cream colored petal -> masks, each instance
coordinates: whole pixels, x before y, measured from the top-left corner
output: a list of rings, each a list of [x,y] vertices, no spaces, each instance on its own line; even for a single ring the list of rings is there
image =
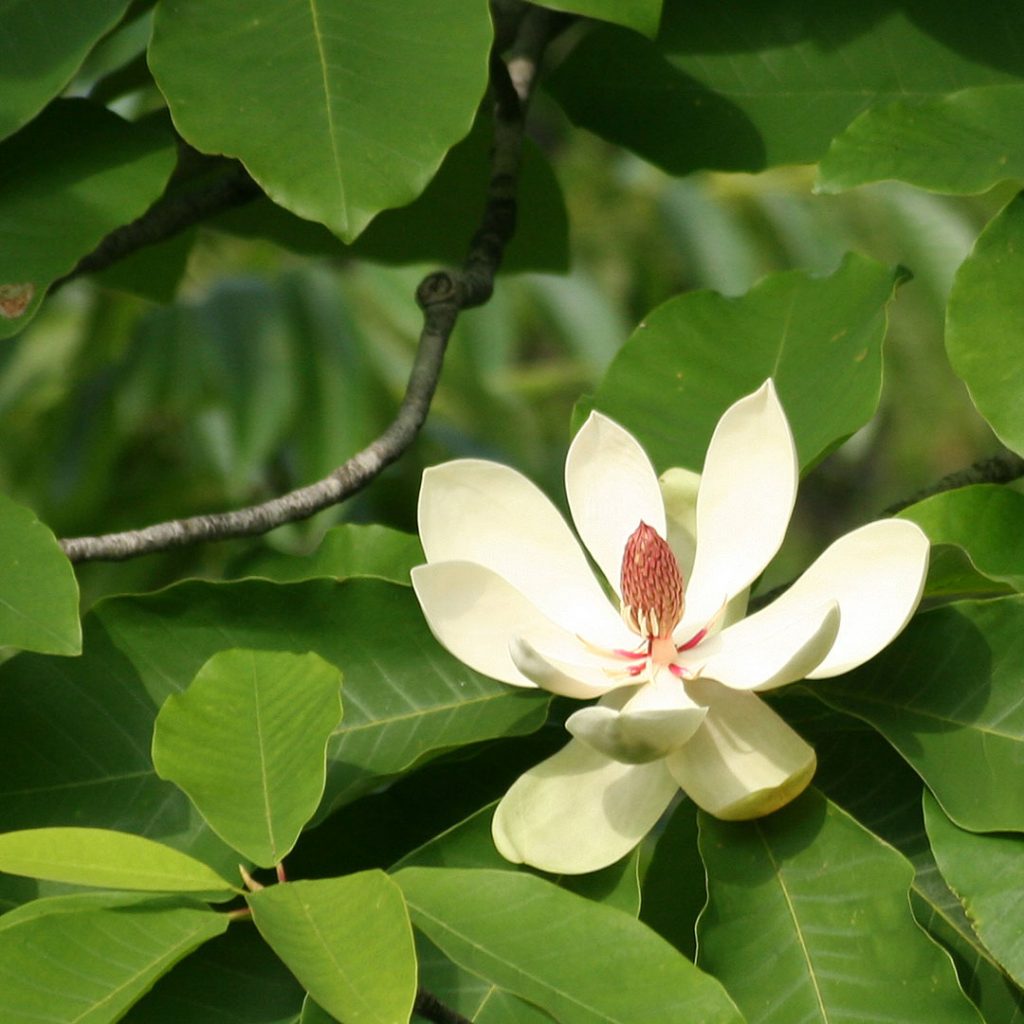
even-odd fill
[[[495,845],[504,858],[515,863],[525,863],[552,873],[579,874],[604,868],[628,854],[654,826],[678,790],[663,761],[642,765],[625,765],[609,759],[574,740],[560,751],[525,773],[513,785],[497,807],[491,826]]]
[[[518,670],[509,652],[509,644],[513,637],[525,633],[548,640],[552,645],[578,644],[575,638],[550,621],[520,592],[495,572],[471,562],[439,562],[414,568],[411,574],[413,587],[432,633],[445,648],[470,667],[492,678],[514,685],[532,688],[535,684]]]
[[[675,555],[685,580],[689,579],[693,566],[696,548],[696,507],[701,475],[685,468],[671,468],[659,477],[659,484],[666,512],[667,540]]]
[[[656,474],[645,452],[633,435],[599,412],[592,412],[572,442],[565,464],[565,487],[572,517],[580,537],[611,586],[619,593],[622,561],[626,542],[642,521],[665,537],[666,525],[664,508]]]
[[[662,673],[653,682],[639,688],[638,692],[619,710],[600,705],[586,708],[569,716],[565,728],[577,739],[599,752],[620,762],[636,764],[647,763],[663,757],[683,744],[694,734],[706,715],[706,709],[698,706],[688,697],[681,683],[666,672],[667,680],[661,681]]]
[[[622,663],[584,658],[560,658],[546,650],[542,650],[524,635],[512,637],[508,643],[509,656],[520,673],[534,684],[555,694],[572,698],[586,700],[601,696],[614,689],[635,684],[635,680],[621,674]]]
[[[697,551],[686,597],[685,629],[697,628],[713,616],[723,603],[747,587],[762,571],[782,544],[795,499],[798,481],[798,461],[793,436],[770,379],[759,390],[733,404],[722,416],[711,439],[703,470],[697,505]]]
[[[840,612],[838,603],[831,601],[797,618],[777,612],[774,605],[732,626],[698,646],[688,657],[681,657],[680,663],[699,671],[702,677],[712,679],[735,689],[765,691],[805,678],[828,656],[840,629]]]
[[[576,538],[549,499],[523,475],[505,466],[480,460],[459,460],[425,470],[418,505],[419,532],[428,562],[461,561],[476,562],[505,578],[528,598],[544,615],[575,633],[600,635],[619,617],[599,585]]]
[[[688,743],[668,756],[666,763],[673,777],[696,804],[716,817],[727,820],[747,820],[771,813],[795,798],[810,782],[816,766],[815,752],[782,719],[754,694],[729,689],[713,682],[700,680],[689,685],[691,696],[709,704],[709,712],[702,725]]]
[[[819,665],[808,674],[808,678],[830,677],[852,669],[875,655],[901,632],[918,606],[927,574],[929,542],[919,527],[905,520],[889,519],[868,524],[838,539],[812,565],[771,607],[774,614],[792,619],[800,618],[825,600],[835,600],[839,605],[841,616],[840,629],[831,650]]]

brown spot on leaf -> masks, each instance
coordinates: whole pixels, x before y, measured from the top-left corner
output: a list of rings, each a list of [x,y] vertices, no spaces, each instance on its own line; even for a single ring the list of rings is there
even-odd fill
[[[30,303],[35,293],[35,285],[30,282],[12,284],[0,284],[0,315],[5,319],[16,319],[22,315]]]

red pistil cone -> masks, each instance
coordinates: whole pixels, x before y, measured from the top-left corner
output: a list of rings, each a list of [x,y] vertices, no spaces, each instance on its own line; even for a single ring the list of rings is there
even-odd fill
[[[655,639],[669,638],[682,617],[684,605],[684,581],[677,561],[667,542],[652,528],[642,521],[626,543],[622,564],[621,579],[622,616],[627,625],[640,636]]]

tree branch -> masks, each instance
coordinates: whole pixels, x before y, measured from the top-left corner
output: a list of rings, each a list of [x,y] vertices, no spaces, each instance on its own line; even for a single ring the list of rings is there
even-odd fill
[[[462,269],[431,272],[419,285],[415,296],[425,318],[407,388],[395,418],[380,436],[322,480],[260,504],[233,511],[174,520],[131,531],[61,540],[61,546],[71,561],[122,560],[201,542],[259,535],[288,522],[304,519],[357,493],[409,448],[424,423],[438,381],[447,343],[461,310],[484,304],[489,299],[504,250],[515,229],[518,173],[523,141],[525,112],[545,47],[565,20],[540,8],[532,8],[523,16],[513,51],[516,73],[514,81],[505,62],[494,53],[490,64],[496,111],[489,191],[480,227],[472,238]]]
[[[1003,451],[985,459],[977,461],[970,466],[948,474],[935,483],[892,505],[883,510],[882,516],[891,516],[909,506],[934,495],[973,484],[984,483],[1009,483],[1024,476],[1024,458],[1010,451]]]
[[[413,1012],[436,1024],[473,1024],[470,1020],[442,1003],[438,998],[420,986],[417,990]]]

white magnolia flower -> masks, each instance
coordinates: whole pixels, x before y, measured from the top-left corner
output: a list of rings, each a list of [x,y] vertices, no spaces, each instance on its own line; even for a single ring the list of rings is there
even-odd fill
[[[801,679],[832,677],[865,662],[899,634],[919,604],[928,562],[928,541],[916,524],[893,519],[874,522],[839,539],[783,595],[763,610],[730,624],[734,611],[781,544],[795,501],[799,469],[790,429],[771,381],[727,409],[714,431],[697,491],[694,540],[668,516],[655,470],[634,436],[600,413],[592,413],[571,444],[564,469],[568,504],[580,538],[618,600],[613,604],[562,516],[537,487],[511,468],[481,460],[458,460],[425,472],[417,515],[427,564],[413,570],[413,585],[434,636],[455,656],[483,674],[520,687],[538,686],[567,697],[599,700],[568,718],[569,745],[519,778],[497,807],[491,831],[504,857],[559,873],[589,872],[618,860],[642,839],[681,789],[701,807],[724,820],[758,817],[780,807],[804,790],[815,770],[815,752],[755,694]]]

